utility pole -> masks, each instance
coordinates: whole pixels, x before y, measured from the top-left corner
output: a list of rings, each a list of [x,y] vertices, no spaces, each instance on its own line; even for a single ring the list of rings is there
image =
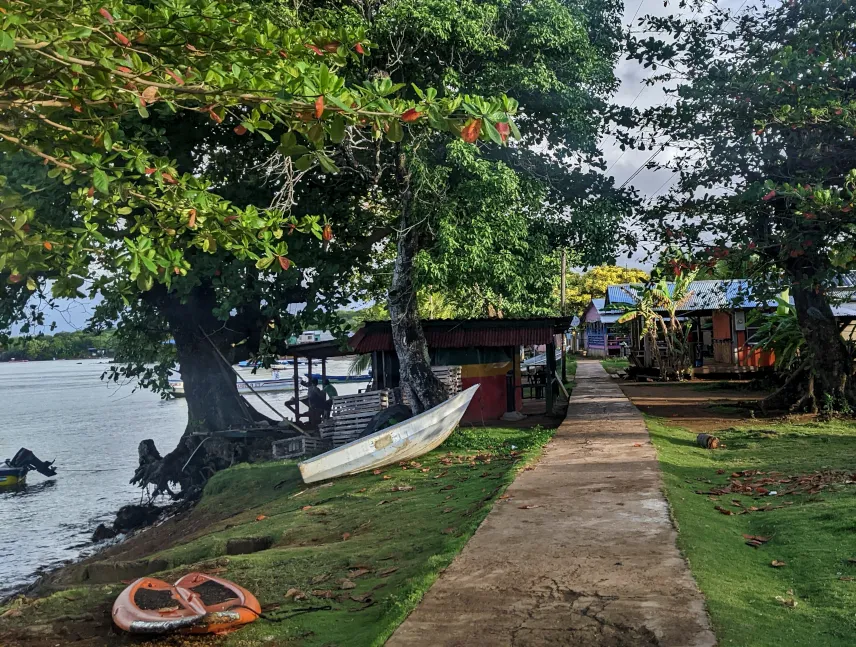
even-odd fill
[[[566,271],[567,257],[566,250],[563,248],[561,258],[560,296],[560,313],[563,318],[566,313]],[[567,382],[566,343],[566,332],[568,331],[563,330],[561,344],[561,372],[563,385]]]

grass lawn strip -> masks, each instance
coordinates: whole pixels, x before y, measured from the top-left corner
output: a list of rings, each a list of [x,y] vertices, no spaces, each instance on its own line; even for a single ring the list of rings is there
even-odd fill
[[[624,357],[613,357],[600,360],[603,367],[608,373],[613,374],[621,372],[629,368],[629,360]]]
[[[856,424],[849,422],[774,424],[758,421],[749,427],[716,432],[725,448],[711,451],[695,446],[695,435],[658,418],[646,418],[650,433],[657,450],[668,498],[679,532],[678,542],[706,599],[720,644],[747,647],[800,646],[825,647],[853,645],[856,634],[856,453]]]
[[[315,486],[303,485],[294,461],[240,465],[213,476],[202,499],[186,521],[197,529],[192,538],[149,556],[166,560],[170,568],[156,576],[171,581],[192,570],[200,570],[233,580],[256,594],[266,615],[283,617],[296,610],[330,605],[331,609],[302,614],[281,623],[260,620],[218,640],[218,645],[246,647],[271,644],[343,646],[382,645],[469,539],[517,472],[537,457],[555,430],[540,429],[473,428],[457,430],[441,448],[415,461]],[[104,635],[111,605],[123,584],[66,590],[37,601],[17,605],[15,611],[0,620],[0,645],[5,634],[25,644],[33,628],[66,625],[62,632]],[[226,555],[229,539],[267,538],[273,547],[253,554]],[[78,627],[73,620],[52,624],[57,617],[83,618],[91,614],[96,619]],[[217,519],[209,527],[199,522],[207,517]]]

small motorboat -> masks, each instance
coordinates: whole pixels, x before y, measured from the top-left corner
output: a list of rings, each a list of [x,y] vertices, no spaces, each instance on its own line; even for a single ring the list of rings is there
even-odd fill
[[[238,392],[243,395],[250,395],[254,392],[273,392],[290,391],[294,389],[294,385],[293,378],[283,379],[258,379],[254,380],[238,381],[237,386]],[[174,397],[185,397],[185,389],[183,380],[169,380],[169,383],[172,388]]]
[[[332,383],[368,382],[372,380],[372,376],[368,374],[346,375],[334,375],[328,374],[325,376],[319,373],[312,373],[311,377],[317,379],[320,385],[325,378]]]
[[[173,584],[154,578],[144,577],[133,582],[120,594],[114,603],[112,613],[114,623],[123,630],[137,634],[161,634],[173,632],[190,633],[216,633],[239,627],[257,619],[261,613],[261,607],[253,594],[233,582],[206,574],[195,572],[183,577]]]
[[[435,407],[413,417],[298,464],[304,483],[310,483],[342,476],[355,474],[401,461],[410,460],[427,453],[443,443],[457,426],[469,405],[479,385],[476,384]]]
[[[48,462],[38,459],[33,452],[25,448],[21,448],[12,459],[6,459],[4,464],[0,465],[0,487],[10,487],[24,485],[28,472],[35,470],[48,477],[52,477],[56,475],[57,471],[53,466],[54,461]]]

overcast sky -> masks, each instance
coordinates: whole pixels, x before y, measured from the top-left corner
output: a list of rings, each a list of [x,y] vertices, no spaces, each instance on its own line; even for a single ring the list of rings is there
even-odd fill
[[[643,108],[663,103],[667,99],[661,88],[646,86],[643,81],[651,72],[634,61],[620,60],[616,74],[622,82],[614,100],[619,104]],[[603,147],[609,172],[619,185],[634,173],[651,155],[651,151],[629,150],[622,152],[612,137],[604,139]],[[92,309],[91,302],[71,302],[64,299],[58,312],[46,311],[46,323],[57,322],[57,331],[77,330],[83,328]],[[674,179],[670,171],[643,169],[631,182],[641,195],[651,197],[667,192]],[[638,18],[647,14],[658,15],[667,15],[674,12],[678,0],[669,0],[669,6],[665,7],[662,0],[626,0],[623,24],[637,24]],[[620,265],[635,266],[649,266],[641,260],[645,253],[639,250],[629,261],[623,254],[618,260]],[[669,152],[668,148],[659,156],[667,156]]]

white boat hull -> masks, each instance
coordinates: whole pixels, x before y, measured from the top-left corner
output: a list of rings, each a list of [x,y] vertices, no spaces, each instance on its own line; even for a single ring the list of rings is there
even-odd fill
[[[362,472],[418,457],[434,449],[445,441],[459,423],[479,386],[475,385],[437,406],[407,420],[298,464],[304,483],[310,483]]]
[[[252,391],[247,385],[240,381],[237,385],[238,392],[244,395],[252,395],[253,392],[264,392],[293,391],[294,387],[293,379],[273,379],[269,380],[250,380],[249,383],[252,387]],[[177,397],[185,397],[185,391],[183,381],[170,381],[170,385],[173,390],[173,394]]]

